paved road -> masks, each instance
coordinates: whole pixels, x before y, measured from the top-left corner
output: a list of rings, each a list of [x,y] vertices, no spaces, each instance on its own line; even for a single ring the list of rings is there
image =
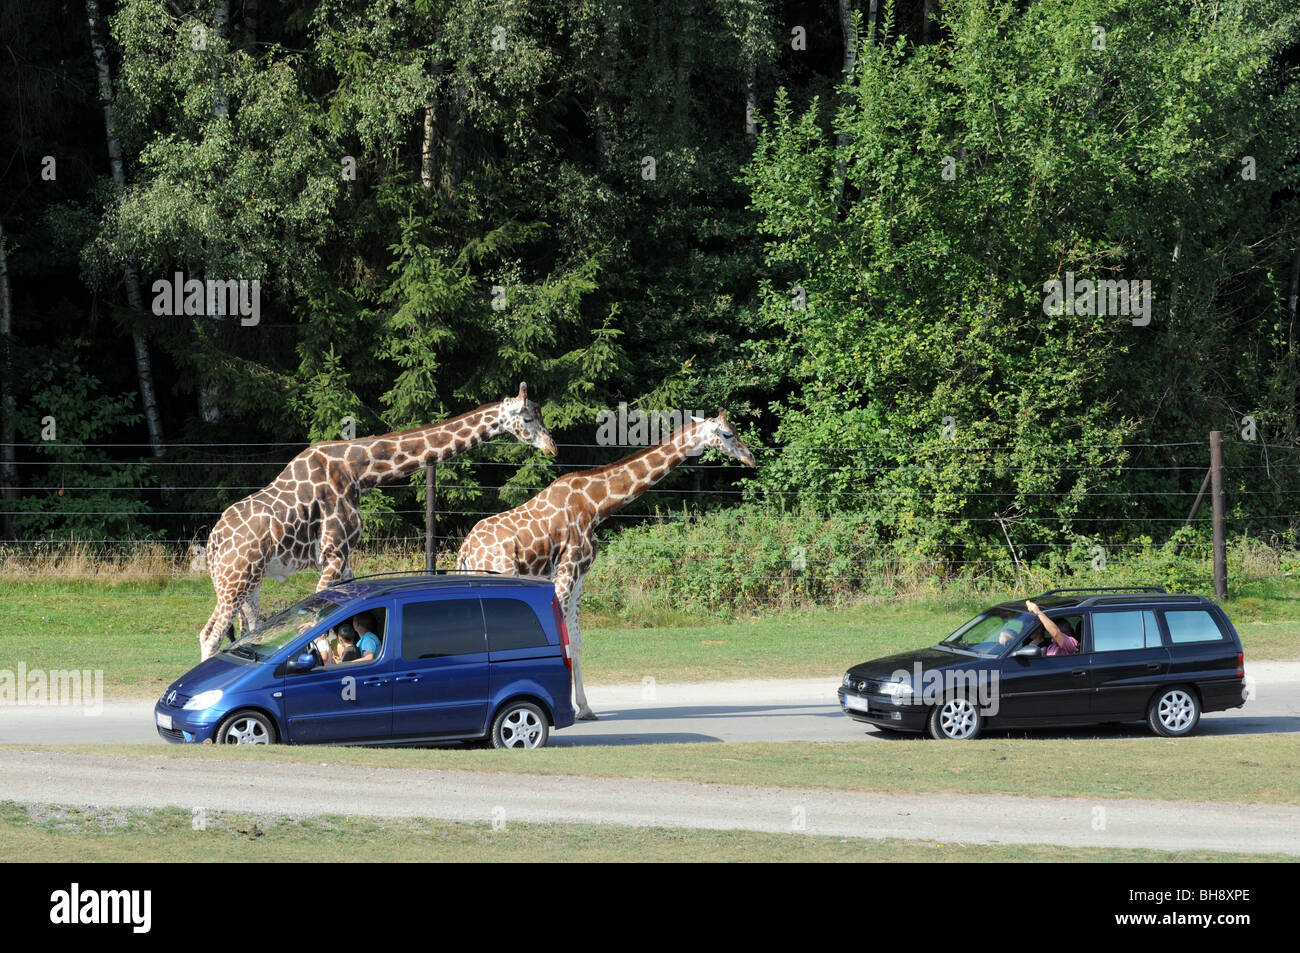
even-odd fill
[[[838,679],[802,679],[782,681],[743,681],[682,685],[589,686],[589,699],[601,720],[578,723],[551,736],[554,746],[706,742],[894,740],[895,736],[854,723],[840,712],[834,693]],[[98,715],[88,716],[77,708],[0,706],[0,744],[164,744],[154,729],[151,702],[106,702]],[[1248,669],[1256,694],[1243,708],[1204,716],[1197,732],[1205,734],[1300,733],[1300,662],[1265,662],[1252,664]],[[1122,737],[1147,735],[1144,725],[1063,729],[1037,735]]]
[[[389,817],[425,817],[464,821],[549,822],[748,830],[861,838],[893,837],[966,844],[1026,843],[1180,850],[1214,850],[1300,854],[1300,806],[954,795],[890,795],[674,782],[285,764],[241,764],[34,750],[0,750],[0,797],[20,802],[149,808],[168,806],[223,812],[300,816],[327,813]]]

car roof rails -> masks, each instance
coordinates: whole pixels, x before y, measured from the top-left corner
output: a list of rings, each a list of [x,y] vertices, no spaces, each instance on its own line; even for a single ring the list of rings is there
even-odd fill
[[[1112,592],[1143,592],[1167,594],[1167,590],[1163,587],[1155,586],[1128,586],[1126,587],[1101,587],[1067,588],[1055,589],[1045,592],[1034,598],[1042,598],[1065,593],[1089,593]]]
[[[484,569],[479,570],[436,569],[431,573],[426,570],[406,570],[392,571],[359,575],[355,575],[349,579],[341,581],[335,585],[340,585],[349,582],[392,576],[419,576],[432,575],[467,574],[478,572],[496,574],[502,574],[497,571]]]

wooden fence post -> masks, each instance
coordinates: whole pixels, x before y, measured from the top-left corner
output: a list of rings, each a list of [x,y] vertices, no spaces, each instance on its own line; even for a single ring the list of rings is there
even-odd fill
[[[436,547],[437,531],[436,508],[436,463],[426,465],[426,510],[425,514],[426,546],[426,572],[432,574],[436,567]]]
[[[1222,432],[1213,430],[1210,434],[1210,464],[1213,528],[1213,573],[1214,591],[1216,599],[1223,600],[1227,598],[1226,541],[1226,525],[1223,480]]]

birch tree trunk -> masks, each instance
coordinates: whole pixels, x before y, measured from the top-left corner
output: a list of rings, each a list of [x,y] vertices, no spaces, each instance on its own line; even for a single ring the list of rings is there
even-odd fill
[[[421,158],[421,183],[424,189],[429,190],[434,187],[436,175],[436,165],[434,156],[436,129],[436,104],[429,104],[424,111],[424,121]]]
[[[839,17],[843,40],[842,82],[847,85],[853,82],[857,56],[858,42],[854,15],[857,11],[856,0],[838,0]],[[837,136],[837,150],[838,156],[836,173],[839,189],[836,199],[838,206],[843,207],[847,170],[846,150],[849,140],[847,132],[841,131]],[[874,22],[875,0],[871,1],[871,18]]]
[[[0,520],[0,539],[16,539],[15,517],[8,514],[18,496],[18,485],[15,461],[14,432],[14,397],[12,391],[12,303],[7,267],[6,235],[0,222],[0,487],[0,504],[6,512]]]
[[[1297,379],[1297,360],[1296,349],[1297,345],[1296,328],[1298,304],[1300,304],[1300,247],[1297,247],[1292,262],[1287,301],[1287,358],[1288,388],[1291,410],[1288,416],[1287,434],[1293,445],[1297,437],[1297,425],[1300,420],[1300,404],[1297,400],[1300,383]]]
[[[607,0],[604,6],[602,37],[603,53],[600,59],[599,76],[599,88],[596,93],[595,126],[597,152],[603,160],[607,160],[611,149],[610,127],[612,110],[610,105],[615,78],[615,65],[617,61],[620,24],[617,0]]]
[[[224,82],[223,69],[229,43],[230,0],[214,0],[212,28],[215,47],[210,73],[213,91],[212,114],[214,119],[226,119],[229,115],[229,94]],[[221,420],[221,412],[219,390],[216,380],[210,373],[205,373],[200,383],[198,396],[200,414],[205,423],[214,424]],[[207,333],[215,346],[220,330],[220,314],[205,314],[206,327],[200,327],[200,333]],[[215,278],[223,280],[237,276],[210,274],[211,262],[204,266],[204,279]],[[206,307],[213,303],[209,296],[205,296]]]
[[[113,92],[107,52],[100,34],[99,22],[101,18],[97,0],[85,0],[92,51],[97,70],[99,95],[104,112],[107,144],[112,176],[120,200],[124,196],[126,184],[124,165],[113,112]],[[152,450],[155,457],[163,457],[166,451],[160,415],[155,395],[151,361],[146,342],[138,329],[132,331],[138,381]],[[138,274],[134,261],[129,260],[124,269],[128,304],[134,313],[139,314],[144,310]]]

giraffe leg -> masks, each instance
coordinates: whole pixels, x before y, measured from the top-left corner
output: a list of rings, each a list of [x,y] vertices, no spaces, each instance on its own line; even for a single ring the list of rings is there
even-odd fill
[[[315,591],[319,592],[353,577],[348,564],[348,552],[346,548],[328,540],[322,543],[320,562],[321,572]]]
[[[200,662],[215,655],[222,636],[227,632],[237,611],[233,598],[227,595],[219,597],[217,606],[199,635],[200,649]]]
[[[582,586],[582,575],[574,568],[560,569],[557,575],[557,595],[560,599],[561,609],[564,615],[572,653],[576,718],[583,721],[597,720],[597,717],[590,707],[585,692],[581,669],[581,651],[582,643],[578,615],[578,609]]]
[[[200,634],[201,661],[216,655],[223,636],[234,642],[233,622],[236,616],[241,615],[241,624],[246,601],[251,597],[253,601],[253,612],[256,612],[256,597],[263,578],[260,568],[252,571],[246,577],[222,585],[218,590],[218,605]]]
[[[258,600],[260,592],[261,579],[256,585],[252,586],[239,609],[240,628],[239,637],[247,635],[256,628],[259,620]],[[233,632],[228,629],[227,634],[231,641],[234,641]]]

